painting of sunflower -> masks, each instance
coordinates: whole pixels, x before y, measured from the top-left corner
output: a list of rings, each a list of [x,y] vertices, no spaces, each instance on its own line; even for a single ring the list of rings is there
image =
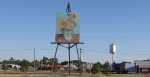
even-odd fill
[[[73,13],[75,12],[67,14],[65,13],[57,13],[56,19],[57,23],[56,21],[57,24],[56,29],[56,36],[55,41],[58,43],[79,43],[80,39],[79,24],[79,19],[80,17],[78,13]]]

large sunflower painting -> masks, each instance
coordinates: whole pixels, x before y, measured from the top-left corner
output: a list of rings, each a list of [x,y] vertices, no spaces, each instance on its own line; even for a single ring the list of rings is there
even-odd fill
[[[57,17],[56,15],[57,19],[56,17],[57,22],[56,31],[56,36],[55,41],[58,43],[79,43],[80,42],[80,38],[79,23],[79,19],[80,17],[78,13],[75,13],[73,12],[68,14],[66,13],[57,13]]]

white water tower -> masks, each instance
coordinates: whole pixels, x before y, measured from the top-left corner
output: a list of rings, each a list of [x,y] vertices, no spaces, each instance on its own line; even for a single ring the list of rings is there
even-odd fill
[[[112,56],[112,62],[111,60],[112,64],[116,61],[114,61],[114,56],[117,50],[117,46],[113,43],[109,45],[111,46],[110,47],[109,51]]]

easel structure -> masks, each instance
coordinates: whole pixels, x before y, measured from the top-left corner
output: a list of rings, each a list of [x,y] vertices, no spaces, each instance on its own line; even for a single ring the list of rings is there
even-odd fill
[[[65,43],[67,44],[62,43],[64,44],[53,42],[50,44],[56,44],[57,45],[55,50],[54,59],[55,61],[57,56],[59,46],[63,47],[68,49],[68,62],[69,66],[68,67],[68,72],[70,76],[71,70],[71,65],[70,67],[71,61],[70,63],[71,59],[71,55],[70,57],[71,53],[71,48],[75,47],[76,49],[78,59],[79,63],[78,62],[79,67],[78,65],[80,74],[81,72],[81,62],[79,53],[78,44],[85,44],[83,43],[75,43],[73,44],[69,43],[71,44]],[[54,60],[54,67],[53,71],[56,72],[57,70],[56,60],[55,62]]]
[[[68,65],[69,63],[68,70],[68,71],[70,77],[71,69],[71,49],[75,47],[76,48],[77,56],[79,63],[78,61],[79,72],[81,75],[81,57],[80,59],[81,55],[79,53],[78,45],[81,44],[85,44],[80,42],[81,43],[63,43],[59,42],[61,43],[57,42],[51,42],[51,44],[55,44],[56,46],[56,47],[54,55],[54,60],[55,60],[53,64],[54,66],[53,71],[56,72],[57,71],[56,58],[57,60],[56,56],[57,58],[58,49],[61,45],[61,47],[67,48],[68,52]],[[70,5],[70,2],[68,2],[66,10],[67,15],[68,14],[72,12]]]

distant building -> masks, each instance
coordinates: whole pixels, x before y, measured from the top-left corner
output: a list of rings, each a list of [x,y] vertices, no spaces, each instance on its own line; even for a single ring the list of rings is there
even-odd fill
[[[150,73],[150,60],[135,60],[134,63],[130,62],[114,63],[113,66],[113,70],[119,73]]]
[[[121,65],[121,70],[122,70],[126,73],[135,73],[136,72],[136,68],[134,63],[130,62],[122,62]]]
[[[82,71],[90,71],[92,69],[93,65],[92,63],[83,62],[82,65]]]
[[[7,66],[9,70],[14,71],[20,71],[21,67],[20,65],[14,64],[9,64],[5,65]]]
[[[73,70],[71,71],[76,70],[79,68],[75,65],[76,64],[71,63],[70,64],[70,70]],[[65,65],[64,64],[64,69],[67,70],[69,70],[69,64]]]
[[[38,70],[53,70],[54,69],[54,65],[53,64],[49,65],[51,64],[41,64],[39,68],[38,66]],[[60,69],[64,68],[64,65],[58,64],[57,63],[55,68],[59,70]]]
[[[113,66],[113,70],[117,72],[118,73],[136,73],[136,68],[134,63],[130,62],[124,62],[120,63],[114,63]]]
[[[137,72],[140,73],[150,73],[150,60],[136,60],[134,61],[137,68]]]

